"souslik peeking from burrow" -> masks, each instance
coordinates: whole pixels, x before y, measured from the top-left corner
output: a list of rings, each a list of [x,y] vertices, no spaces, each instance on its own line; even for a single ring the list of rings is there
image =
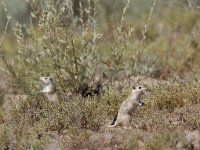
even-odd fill
[[[57,102],[60,99],[68,100],[72,98],[73,96],[73,94],[59,94],[53,82],[53,78],[50,76],[43,76],[45,77],[40,77],[40,82],[39,82],[42,94],[43,92],[44,94],[49,101]],[[102,90],[102,84],[100,82],[96,82],[94,86],[90,86],[86,83],[84,83],[81,85],[80,85],[78,89],[75,93],[80,94],[81,94],[82,97],[85,98],[89,96],[93,96],[98,95],[96,96],[100,95],[100,94]]]

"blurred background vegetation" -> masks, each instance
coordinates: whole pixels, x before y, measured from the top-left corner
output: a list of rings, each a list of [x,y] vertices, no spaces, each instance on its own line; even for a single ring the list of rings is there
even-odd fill
[[[189,31],[193,26],[198,19],[199,16],[198,13],[200,2],[199,0],[158,0],[152,18],[153,20],[151,24],[153,25],[157,24],[156,29],[150,29],[155,31],[147,31],[151,34],[157,34],[153,32],[159,32],[160,28],[165,28],[165,33],[168,26],[174,30],[175,30],[181,27],[185,31]],[[25,25],[30,25],[31,13],[36,12],[36,16],[37,18],[33,21],[36,23],[38,18],[42,15],[42,11],[46,6],[49,0],[2,0],[0,7],[0,30],[1,36],[5,29],[6,24],[7,20],[7,16],[9,16],[13,19],[9,22],[8,31],[5,42],[2,47],[7,51],[15,51],[15,42],[13,42],[15,39],[12,33],[12,29],[17,23]],[[98,13],[96,18],[99,26],[105,31],[111,29],[116,26],[114,25],[119,23],[121,19],[123,8],[125,7],[127,0],[114,0],[116,1],[98,0]],[[136,28],[143,27],[148,16],[151,7],[153,3],[153,0],[134,0],[129,2],[130,3],[125,16],[125,22],[130,24]],[[80,17],[79,6],[80,2],[84,6],[88,5],[88,2],[83,0],[71,0],[73,7],[74,17]],[[60,6],[66,0],[59,0]],[[141,34],[141,30],[136,30],[137,34]],[[194,10],[196,12],[194,15]]]
[[[0,7],[0,31],[2,39],[0,50],[3,56],[3,62],[7,69],[1,69],[6,71],[20,83],[28,81],[32,79],[36,80],[39,76],[43,75],[52,74],[56,79],[61,89],[66,90],[62,82],[65,81],[68,86],[75,89],[85,81],[91,82],[99,73],[111,81],[117,80],[135,75],[143,75],[161,79],[199,79],[199,63],[200,15],[200,0],[117,0],[113,1],[101,0],[61,0],[57,1],[53,0],[2,0]],[[35,83],[26,83],[33,86],[23,89],[32,89]]]

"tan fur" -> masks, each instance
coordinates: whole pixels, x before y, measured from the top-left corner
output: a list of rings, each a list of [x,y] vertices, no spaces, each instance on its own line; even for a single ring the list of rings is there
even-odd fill
[[[41,92],[44,93],[44,94],[48,100],[54,102],[58,102],[59,99],[58,94],[53,84],[52,77],[41,77],[40,80],[40,85],[42,89]]]
[[[117,118],[115,122],[112,126],[116,126],[119,125],[124,126],[128,126],[130,123],[132,118],[132,114],[136,111],[138,106],[144,104],[141,101],[141,96],[144,92],[146,89],[142,87],[136,87],[136,88],[132,90],[128,98],[124,101],[122,103],[118,112]]]

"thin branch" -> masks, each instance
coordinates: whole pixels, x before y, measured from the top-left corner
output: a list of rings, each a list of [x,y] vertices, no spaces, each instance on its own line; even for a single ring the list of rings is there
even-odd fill
[[[75,47],[73,39],[71,42],[72,44],[72,48],[74,59],[75,66],[76,70],[76,76],[78,72],[78,65],[76,56]]]
[[[5,38],[5,36],[7,32],[10,20],[11,20],[11,17],[9,16],[8,15],[7,20],[4,31],[3,35],[0,42],[0,49],[2,46],[3,42]]]
[[[135,70],[138,64],[139,59],[140,61],[141,54],[142,54],[144,49],[143,46],[144,43],[146,39],[146,35],[148,28],[148,27],[150,23],[151,19],[155,6],[157,2],[157,0],[154,0],[154,2],[151,8],[148,18],[147,22],[144,26],[144,29],[142,31],[142,39],[140,44],[140,48],[137,53],[135,59],[134,70]]]

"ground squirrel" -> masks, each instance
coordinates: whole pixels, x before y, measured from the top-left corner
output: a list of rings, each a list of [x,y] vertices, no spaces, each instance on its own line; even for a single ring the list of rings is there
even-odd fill
[[[143,105],[145,104],[141,101],[141,96],[146,90],[146,88],[139,86],[137,87],[133,87],[133,88],[130,95],[129,96],[125,101],[123,101],[118,112],[114,118],[112,123],[111,124],[112,128],[113,127],[118,125],[125,126],[129,125],[132,117],[131,117],[133,113],[137,110],[138,105],[142,106]]]
[[[58,94],[55,87],[53,83],[53,79],[50,75],[50,77],[40,77],[40,86],[42,90],[41,92],[44,93],[44,94],[47,98],[49,101],[58,102],[59,99]]]
[[[54,102],[59,102],[57,101],[62,100],[67,101],[72,100],[74,99],[74,95],[71,93],[69,93],[71,92],[62,94],[58,92],[57,92],[56,88],[53,82],[53,78],[51,76],[49,77],[44,76],[46,77],[40,77],[40,82],[39,82],[40,84],[41,90],[42,88],[41,92],[44,93],[44,94],[48,100]]]

